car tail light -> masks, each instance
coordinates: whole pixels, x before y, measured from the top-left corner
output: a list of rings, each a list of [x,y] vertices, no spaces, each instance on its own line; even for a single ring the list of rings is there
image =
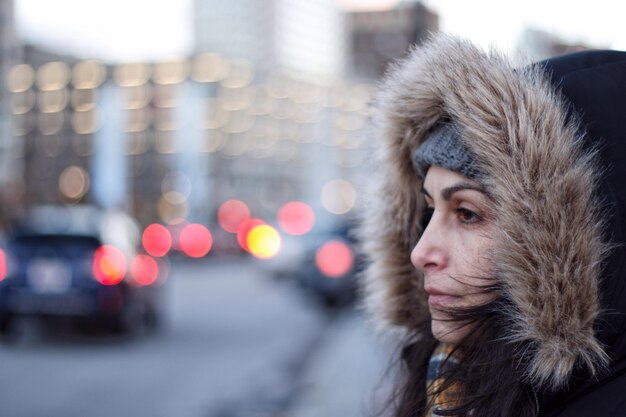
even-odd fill
[[[200,258],[208,254],[212,246],[213,242],[212,236],[208,228],[200,224],[187,224],[181,231],[179,237],[179,242],[181,250],[188,256],[194,258]]]
[[[130,271],[132,277],[135,283],[142,286],[147,286],[156,282],[159,277],[159,267],[157,261],[148,255],[139,254],[132,260]]]
[[[126,260],[124,254],[118,248],[111,246],[105,245],[98,248],[95,252],[93,263],[93,275],[97,281],[104,285],[115,285],[122,281],[126,274]]]
[[[344,276],[352,269],[354,258],[352,251],[346,243],[335,240],[331,240],[322,245],[316,252],[316,264],[319,270],[325,275],[330,278],[338,278]]]

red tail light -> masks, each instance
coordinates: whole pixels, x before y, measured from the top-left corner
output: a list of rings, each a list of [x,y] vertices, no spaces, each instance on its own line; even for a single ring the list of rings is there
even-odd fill
[[[106,245],[98,248],[95,253],[93,264],[93,273],[96,280],[104,285],[116,285],[124,279],[127,267],[126,264],[126,260],[123,253],[116,247]]]
[[[172,237],[169,230],[165,226],[158,224],[151,224],[143,231],[142,242],[146,252],[155,257],[161,257],[166,255],[172,247]]]
[[[348,245],[343,242],[335,240],[332,240],[327,242],[318,249],[316,253],[316,264],[319,270],[325,275],[331,278],[338,278],[347,274],[352,268],[354,260],[352,251]]]
[[[157,261],[148,255],[139,254],[132,260],[130,271],[134,281],[139,285],[144,286],[150,285],[156,282],[159,277],[159,267]]]

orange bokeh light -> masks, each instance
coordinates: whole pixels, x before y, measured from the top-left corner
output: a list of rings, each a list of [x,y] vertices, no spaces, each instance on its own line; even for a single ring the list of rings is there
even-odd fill
[[[346,243],[335,240],[331,240],[322,245],[316,252],[316,264],[319,270],[326,276],[334,278],[338,278],[348,273],[352,268],[354,259],[352,251]]]
[[[152,285],[159,278],[159,267],[155,259],[147,255],[140,254],[135,256],[131,264],[130,272],[133,279],[136,283],[142,286]]]
[[[172,237],[169,231],[165,226],[158,224],[150,224],[144,231],[142,237],[142,244],[147,253],[155,257],[161,257],[166,255],[170,250],[172,246]]]
[[[95,253],[93,265],[93,274],[97,281],[104,285],[115,285],[122,281],[126,273],[126,259],[122,251],[115,247],[107,245],[105,245],[98,248]]]
[[[247,242],[247,238],[249,233],[253,228],[257,226],[264,225],[265,223],[263,220],[255,218],[251,218],[242,222],[239,226],[237,232],[237,240],[241,248],[248,252],[250,251]]]
[[[228,200],[220,205],[218,212],[218,223],[224,230],[230,233],[237,233],[240,225],[245,221],[251,218],[251,213],[247,205],[243,202],[239,200]]]
[[[279,233],[272,227],[268,225],[259,225],[252,228],[247,235],[246,242],[250,252],[256,257],[262,259],[267,259],[276,255],[280,249],[281,241]]]
[[[306,203],[295,201],[286,204],[281,207],[278,213],[278,222],[282,230],[286,233],[293,235],[303,235],[309,232],[313,228],[315,221],[315,217],[313,209]]]
[[[179,244],[180,248],[187,256],[195,258],[200,258],[208,254],[211,249],[213,242],[212,236],[208,228],[200,224],[188,224],[181,230],[179,237]]]

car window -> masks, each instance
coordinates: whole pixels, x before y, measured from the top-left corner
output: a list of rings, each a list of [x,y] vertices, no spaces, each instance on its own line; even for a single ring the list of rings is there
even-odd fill
[[[53,249],[55,253],[59,254],[63,253],[69,256],[74,255],[79,255],[85,252],[91,252],[101,245],[97,238],[89,236],[59,235],[49,235],[33,234],[31,235],[25,235],[15,236],[9,239],[8,245],[11,250],[18,253],[33,253],[48,248]]]

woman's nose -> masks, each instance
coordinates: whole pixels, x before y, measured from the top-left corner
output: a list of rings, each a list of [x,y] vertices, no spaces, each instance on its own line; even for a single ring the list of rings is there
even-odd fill
[[[411,252],[410,258],[413,265],[424,273],[445,267],[448,260],[448,256],[443,231],[432,218],[431,221],[426,228],[418,242]]]

